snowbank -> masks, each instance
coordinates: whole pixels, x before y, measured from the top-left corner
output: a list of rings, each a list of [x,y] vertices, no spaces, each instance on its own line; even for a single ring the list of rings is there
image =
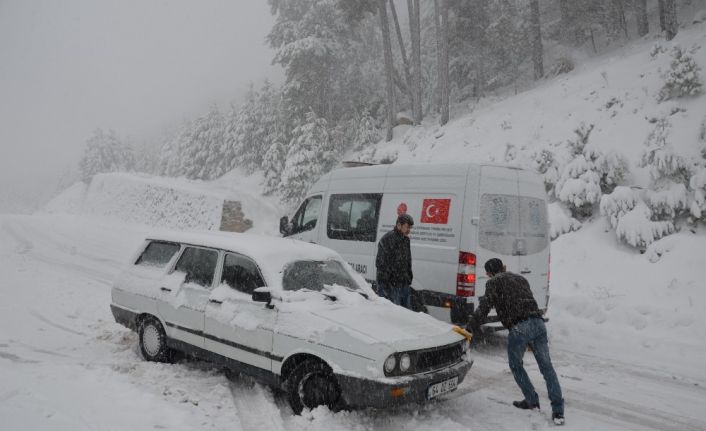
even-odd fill
[[[235,171],[214,182],[193,181],[130,173],[115,173],[95,175],[88,187],[83,183],[77,183],[53,199],[44,207],[43,212],[108,217],[125,222],[178,230],[219,230],[224,201],[239,201],[246,218],[254,222],[252,232],[267,233],[276,233],[279,215],[284,213],[275,201],[258,195],[257,178],[247,177]]]

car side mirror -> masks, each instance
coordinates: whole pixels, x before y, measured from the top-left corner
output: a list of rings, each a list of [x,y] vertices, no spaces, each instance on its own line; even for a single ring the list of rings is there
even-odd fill
[[[270,303],[271,303],[272,297],[270,292],[268,291],[261,291],[255,290],[252,294],[252,300],[255,302],[263,302],[267,303],[268,308],[273,308]]]
[[[286,235],[290,234],[291,230],[291,227],[287,216],[283,216],[280,220],[279,230],[281,234]]]

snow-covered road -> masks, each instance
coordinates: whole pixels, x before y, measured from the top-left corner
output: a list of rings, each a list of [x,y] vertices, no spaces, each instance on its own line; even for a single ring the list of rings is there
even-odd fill
[[[532,357],[525,357],[529,372],[542,396],[543,413],[519,411],[510,402],[520,397],[506,364],[503,335],[495,336],[475,350],[475,363],[468,378],[450,400],[417,408],[408,407],[392,411],[363,411],[334,413],[322,408],[293,417],[284,399],[270,390],[238,376],[230,380],[223,373],[203,362],[183,361],[173,365],[144,362],[140,356],[135,335],[113,322],[109,309],[111,281],[123,263],[127,261],[145,233],[144,227],[94,218],[55,215],[49,216],[0,216],[0,428],[10,430],[152,430],[156,429],[271,430],[487,430],[549,429],[549,407],[543,382]],[[678,339],[679,349],[673,352],[675,363],[685,363],[677,374],[661,359],[667,354],[656,347],[660,354],[635,360],[617,349],[583,349],[588,341],[571,337],[586,337],[586,328],[558,312],[549,325],[550,331],[566,330],[552,336],[552,354],[564,391],[566,401],[567,429],[634,430],[706,430],[706,377],[692,367],[680,355],[703,351],[706,342],[693,333],[692,347],[682,334]],[[572,287],[555,286],[553,292],[561,305]],[[572,266],[553,264],[552,273],[559,281]],[[612,321],[602,324],[594,323],[598,337]],[[671,346],[676,341],[660,338],[651,341],[658,347],[662,341]],[[649,339],[650,334],[631,339],[630,343]],[[608,328],[609,332],[621,333],[622,328]]]

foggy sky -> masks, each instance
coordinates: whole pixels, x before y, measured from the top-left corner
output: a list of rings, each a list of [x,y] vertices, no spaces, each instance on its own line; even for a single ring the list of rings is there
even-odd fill
[[[228,102],[243,95],[249,82],[260,83],[265,77],[280,82],[282,72],[270,65],[273,53],[265,44],[264,39],[273,21],[265,0],[0,0],[0,212],[7,212],[8,196],[32,197],[55,185],[57,176],[78,162],[87,139],[95,128],[113,129],[121,136],[129,135],[137,142],[147,139],[159,139],[166,128],[205,112],[213,101],[225,110]]]

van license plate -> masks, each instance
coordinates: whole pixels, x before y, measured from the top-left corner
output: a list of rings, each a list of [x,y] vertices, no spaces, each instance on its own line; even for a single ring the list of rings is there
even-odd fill
[[[458,376],[450,379],[434,384],[429,387],[427,391],[427,398],[431,399],[441,395],[445,394],[454,390],[457,388],[458,380]]]

